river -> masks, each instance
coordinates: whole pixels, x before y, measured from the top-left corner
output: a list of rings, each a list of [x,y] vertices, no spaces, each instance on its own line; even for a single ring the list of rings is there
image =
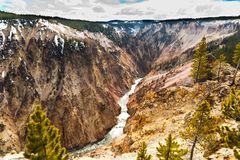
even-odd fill
[[[139,83],[142,79],[142,78],[135,80],[134,84],[131,87],[130,91],[129,91],[123,96],[119,99],[118,104],[119,104],[121,108],[121,112],[119,116],[118,117],[118,122],[110,131],[104,138],[104,139],[100,141],[93,144],[90,144],[79,150],[75,151],[70,154],[75,155],[81,153],[91,151],[103,146],[110,144],[112,141],[114,139],[123,135],[123,130],[129,115],[127,112],[127,104],[129,100],[130,95],[134,93],[135,89]],[[24,159],[23,154],[23,152],[19,154],[10,155],[6,155],[5,157],[0,158],[0,159],[7,160],[19,160]]]
[[[132,85],[130,90],[123,96],[119,99],[118,103],[121,108],[121,112],[119,116],[118,117],[118,122],[110,131],[104,138],[104,139],[100,141],[93,144],[90,144],[79,150],[75,152],[73,154],[80,153],[91,151],[103,146],[110,144],[112,141],[114,139],[123,135],[123,130],[127,120],[129,116],[128,112],[127,114],[128,107],[127,109],[127,104],[129,100],[130,95],[134,93],[135,89],[142,79],[143,78],[138,78],[140,79],[136,79],[133,85]]]

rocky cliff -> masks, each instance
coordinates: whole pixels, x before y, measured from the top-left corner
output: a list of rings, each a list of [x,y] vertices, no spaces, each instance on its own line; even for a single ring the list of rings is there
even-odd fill
[[[21,20],[1,21],[0,25],[1,29],[0,36],[0,70],[1,74],[0,87],[0,112],[1,134],[6,142],[5,151],[13,149],[20,151],[24,147],[25,124],[33,110],[34,104],[41,103],[47,112],[50,119],[60,129],[62,136],[62,144],[68,148],[80,147],[86,144],[94,142],[102,138],[116,123],[116,117],[119,113],[120,109],[116,102],[119,96],[126,92],[132,82],[133,78],[137,76],[137,69],[128,54],[120,48],[114,45],[112,41],[107,38],[102,33],[81,32],[59,24],[40,19],[31,21]]]
[[[162,76],[162,71],[187,62],[192,58],[193,50],[204,35],[209,42],[217,42],[236,33],[239,29],[240,25],[240,19],[231,20],[208,20],[152,22],[136,22],[128,21],[123,23],[113,22],[100,23],[105,30],[115,30],[107,34],[103,31],[77,30],[62,24],[55,20],[45,20],[41,19],[31,20],[20,20],[4,20],[0,21],[0,115],[0,134],[6,142],[3,150],[8,151],[13,149],[19,151],[23,149],[25,136],[25,124],[33,110],[34,104],[41,103],[47,112],[50,119],[61,131],[63,145],[70,149],[83,146],[89,143],[93,143],[103,138],[106,133],[116,124],[116,118],[119,113],[120,109],[117,103],[118,98],[126,92],[136,77],[142,77],[147,74],[145,78],[144,83],[148,84]],[[130,107],[129,113],[133,115],[136,111],[135,107]],[[128,124],[125,131],[131,131],[131,125]],[[170,81],[165,87],[171,86],[173,81]],[[185,73],[180,75],[184,77]]]
[[[177,138],[177,141],[181,146],[190,150],[193,141],[184,139],[182,133],[185,131],[187,122],[191,117],[195,111],[198,104],[209,95],[211,104],[213,105],[212,115],[216,118],[219,126],[226,125],[231,128],[235,128],[239,127],[239,122],[233,120],[225,119],[221,111],[221,103],[230,91],[229,85],[232,81],[234,70],[230,65],[226,64],[221,74],[222,76],[220,81],[210,80],[203,83],[194,83],[190,75],[191,67],[191,63],[185,63],[183,66],[171,69],[163,74],[155,75],[149,74],[143,79],[135,92],[130,98],[128,105],[128,111],[130,116],[124,129],[125,135],[121,137],[122,139],[115,141],[112,145],[112,151],[120,155],[127,152],[127,155],[133,159],[137,156],[133,154],[137,150],[138,150],[142,142],[148,143],[148,153],[152,154],[154,160],[157,160],[156,153],[156,148],[159,142],[164,143],[165,139],[170,133]],[[226,148],[222,148],[219,146],[215,147],[204,145],[200,142],[198,143],[194,154],[194,158],[200,160],[210,159],[212,160],[231,159],[235,160],[236,159],[233,154],[233,150]],[[182,159],[189,159],[189,153]],[[239,80],[240,76],[238,73],[237,80],[239,86]],[[119,159],[124,159],[123,156],[119,156]],[[211,139],[212,145],[215,142]]]
[[[190,20],[168,21],[160,21],[162,22],[154,21],[130,21],[110,23],[109,26],[114,27],[120,38],[120,46],[127,49],[128,53],[135,56],[137,61],[143,68],[143,70],[148,72],[152,70],[166,70],[191,60],[193,54],[193,50],[203,37],[205,36],[208,42],[222,41],[223,39],[232,35],[239,31],[240,27],[240,19],[230,20],[204,19],[202,20]]]

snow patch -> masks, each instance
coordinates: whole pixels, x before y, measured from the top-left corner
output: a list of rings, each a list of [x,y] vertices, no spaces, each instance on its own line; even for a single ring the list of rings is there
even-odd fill
[[[10,41],[13,37],[14,40],[18,40],[17,33],[17,31],[15,27],[11,26],[11,28],[8,38]]]
[[[56,35],[55,34],[54,39],[55,44],[57,47],[59,42],[58,41],[58,36]]]
[[[4,78],[5,78],[5,75],[6,77],[5,71],[3,71],[1,77]]]
[[[108,28],[108,24],[102,24],[103,28]]]
[[[136,28],[131,28],[131,33],[135,36],[136,36],[140,29],[141,28],[137,28],[135,27]]]
[[[64,39],[57,35],[55,35],[54,40],[55,45],[57,46],[61,46],[61,54],[63,54],[65,41]]]
[[[4,45],[5,41],[5,39],[6,39],[4,34],[1,30],[0,33],[0,49],[2,49]]]
[[[69,27],[57,22],[55,24],[53,21],[53,23],[46,20],[41,19],[37,21],[36,26],[40,32],[40,37],[42,36],[41,33],[41,31],[45,31],[45,30],[57,33],[57,35],[62,36],[78,39],[82,39],[86,38],[85,33]]]
[[[85,47],[85,46],[84,42],[80,42],[81,46],[84,47]]]
[[[61,46],[62,50],[61,48],[61,54],[63,54],[65,41],[64,40],[64,39],[60,37],[59,39],[60,41]]]
[[[75,39],[81,39],[90,38],[100,43],[101,46],[107,49],[108,48],[112,48],[113,44],[111,40],[109,40],[106,36],[101,33],[94,33],[87,31],[81,32],[75,29],[73,29],[60,23],[53,23],[46,20],[41,19],[36,23],[36,27],[38,27],[41,34],[41,31],[48,30],[52,31],[50,32],[54,32],[57,34],[57,38],[55,35],[54,40],[54,42],[56,45],[57,46],[61,45],[63,50],[64,43],[64,39],[61,38],[60,35],[63,37]],[[84,47],[85,47],[85,44],[83,43],[80,44]],[[107,27],[107,24],[106,26],[103,27]],[[40,38],[41,36],[40,34]]]
[[[119,35],[122,35],[120,34],[125,33],[125,31],[122,27],[118,28],[120,27],[114,27],[115,32]]]
[[[7,28],[7,26],[8,26],[6,21],[2,20],[0,22],[0,49],[2,49],[4,45],[5,39],[6,39],[4,34],[3,31],[3,30]]]
[[[231,23],[236,24],[240,24],[240,19],[235,19],[237,20],[218,20],[207,22],[202,22],[203,25],[208,26],[216,26],[225,25]]]
[[[18,30],[21,34],[22,37],[22,29],[23,27],[21,23],[19,21],[19,25],[17,25]]]
[[[7,26],[8,26],[6,21],[0,21],[0,30],[3,30],[7,28]]]
[[[79,51],[80,50],[84,48],[85,48],[85,46],[84,42],[80,41],[82,42],[80,42],[74,40],[72,44],[72,46],[74,49]]]

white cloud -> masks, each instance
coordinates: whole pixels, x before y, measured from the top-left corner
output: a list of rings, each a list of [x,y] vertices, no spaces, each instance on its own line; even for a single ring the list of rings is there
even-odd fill
[[[119,3],[119,1],[117,0],[98,0],[94,1],[97,3],[101,3],[109,5],[118,5]]]
[[[133,15],[137,15],[139,16],[143,15],[143,11],[141,11],[135,8],[125,8],[123,9],[119,12],[116,13],[116,15],[131,15],[129,16]]]
[[[27,7],[27,3],[23,0],[11,0],[10,2],[12,3],[6,3],[7,8],[6,6],[6,8],[11,11],[19,13],[25,13]]]
[[[100,6],[95,6],[94,8],[93,6],[93,11],[97,13],[101,13],[105,12],[104,8],[103,8]]]
[[[40,0],[31,0],[31,3],[28,3],[24,0],[11,0],[12,2],[5,10],[20,13],[27,13],[40,14],[54,16],[59,16],[69,18],[91,20],[100,20],[123,19],[127,19],[131,20],[136,19],[160,19],[179,18],[194,17],[192,18],[201,17],[217,16],[226,15],[224,16],[233,15],[240,15],[240,2],[225,2],[218,0],[146,0],[140,3],[136,3],[137,0],[127,0],[127,3],[120,3],[120,0]],[[1,3],[4,0],[0,0]]]

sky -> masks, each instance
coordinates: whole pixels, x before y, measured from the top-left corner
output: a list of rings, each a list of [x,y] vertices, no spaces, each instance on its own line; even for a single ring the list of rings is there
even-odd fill
[[[240,15],[240,0],[0,0],[0,10],[24,14],[34,14],[41,15],[56,16],[73,19],[78,19],[96,21],[121,20],[131,20],[148,19],[161,20],[165,19],[188,18],[210,17],[223,16],[235,16]]]

